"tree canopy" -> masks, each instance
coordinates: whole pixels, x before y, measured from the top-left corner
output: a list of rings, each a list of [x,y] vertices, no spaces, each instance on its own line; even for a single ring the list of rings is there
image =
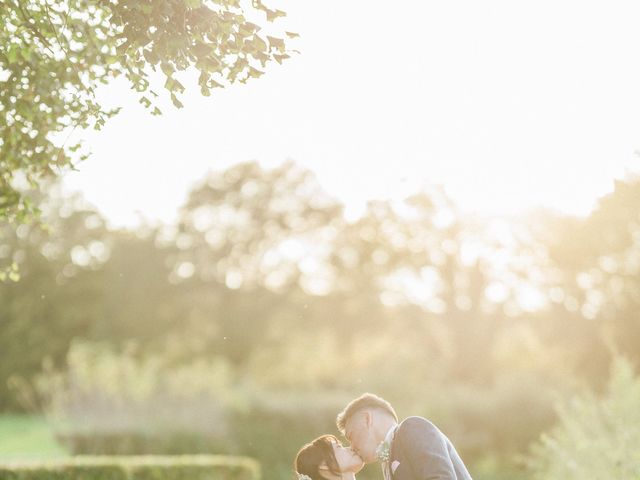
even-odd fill
[[[194,67],[199,73],[198,84],[202,94],[208,96],[213,89],[259,77],[271,61],[282,62],[291,54],[284,40],[297,35],[289,32],[276,37],[263,33],[264,26],[248,21],[257,15],[269,23],[286,14],[282,11],[269,9],[259,0],[247,6],[235,0],[0,0],[0,222],[25,222],[38,211],[23,192],[30,187],[36,189],[44,177],[58,175],[67,169],[72,169],[88,155],[79,143],[69,143],[70,133],[77,129],[100,128],[120,109],[105,108],[95,99],[96,88],[123,74],[140,97],[139,101],[155,115],[161,114],[156,101],[163,87],[177,108],[182,106],[179,96],[185,89],[176,76],[178,72]],[[154,87],[155,71],[165,79],[164,86]]]

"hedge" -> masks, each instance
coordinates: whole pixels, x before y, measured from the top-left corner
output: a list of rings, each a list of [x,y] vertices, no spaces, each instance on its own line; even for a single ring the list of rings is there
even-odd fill
[[[257,461],[244,457],[213,455],[178,455],[176,456],[81,456],[49,461],[12,461],[0,463],[0,480],[260,480],[260,468]]]

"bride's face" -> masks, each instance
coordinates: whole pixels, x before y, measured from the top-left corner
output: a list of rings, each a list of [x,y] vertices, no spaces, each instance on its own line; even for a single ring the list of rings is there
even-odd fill
[[[364,464],[363,460],[350,448],[345,447],[337,442],[333,442],[334,455],[341,473],[358,473],[363,468]]]

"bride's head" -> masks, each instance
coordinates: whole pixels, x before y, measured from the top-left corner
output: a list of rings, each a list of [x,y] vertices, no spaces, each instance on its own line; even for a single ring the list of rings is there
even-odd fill
[[[294,467],[298,475],[306,475],[312,480],[332,480],[342,478],[343,474],[354,474],[358,472],[362,469],[364,464],[362,460],[352,449],[344,447],[334,435],[323,435],[302,447],[295,458]]]

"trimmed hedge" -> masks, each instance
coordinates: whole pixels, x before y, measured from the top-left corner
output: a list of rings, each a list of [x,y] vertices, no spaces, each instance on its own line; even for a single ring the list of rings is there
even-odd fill
[[[245,457],[210,455],[178,455],[176,456],[81,456],[49,461],[20,461],[0,463],[0,480],[260,480],[260,467],[256,461]]]

